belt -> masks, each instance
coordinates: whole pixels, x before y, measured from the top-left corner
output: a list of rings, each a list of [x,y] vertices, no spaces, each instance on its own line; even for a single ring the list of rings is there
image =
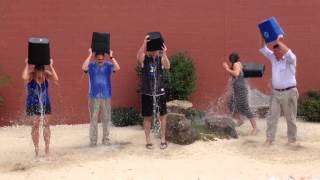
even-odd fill
[[[292,86],[282,89],[275,89],[273,90],[280,91],[285,91],[289,90],[293,88],[296,88],[296,86]]]

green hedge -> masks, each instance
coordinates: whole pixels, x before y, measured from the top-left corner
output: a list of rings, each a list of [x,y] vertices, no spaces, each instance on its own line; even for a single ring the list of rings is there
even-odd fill
[[[142,125],[143,119],[142,115],[132,107],[120,107],[112,109],[112,115],[111,119],[113,124],[116,126],[120,127],[134,125]]]
[[[299,102],[298,111],[298,116],[302,117],[304,120],[312,122],[320,122],[320,91],[314,90],[310,90],[303,96]]]
[[[190,97],[195,90],[196,73],[196,69],[192,59],[185,53],[181,52],[177,52],[179,53],[174,54],[169,57],[171,65],[170,71],[167,71],[164,75],[165,82],[167,93],[168,100],[189,100]]]

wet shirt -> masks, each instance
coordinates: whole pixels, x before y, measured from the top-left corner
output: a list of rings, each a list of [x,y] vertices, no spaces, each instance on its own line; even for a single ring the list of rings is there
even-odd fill
[[[26,103],[27,107],[38,106],[43,106],[50,105],[50,101],[48,93],[48,82],[46,78],[45,81],[43,83],[39,84],[33,79],[27,83],[27,99]]]
[[[246,86],[246,82],[245,82],[243,69],[241,69],[239,76],[235,77],[236,76],[232,76],[232,84],[234,88],[237,86]]]
[[[287,53],[283,56],[281,60],[277,60],[275,56],[271,50],[265,46],[265,47],[261,48],[260,51],[263,55],[271,61],[272,67],[272,84],[273,88],[278,89],[282,89],[287,88],[292,86],[296,86],[296,62],[297,60],[295,54],[289,49]]]
[[[162,56],[157,56],[154,58],[150,57],[146,55],[144,59],[141,75],[142,75],[141,80],[141,93],[147,95],[164,95],[165,93],[163,82],[163,67],[161,61]]]
[[[97,64],[95,60],[88,65],[89,83],[89,96],[93,98],[111,98],[111,76],[113,69],[113,65],[112,63],[107,61],[102,63],[101,65]]]

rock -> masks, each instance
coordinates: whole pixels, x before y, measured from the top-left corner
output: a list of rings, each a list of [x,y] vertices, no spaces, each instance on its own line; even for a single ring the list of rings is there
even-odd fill
[[[176,113],[169,113],[167,116],[166,136],[167,140],[174,143],[183,145],[190,144],[194,142],[198,139],[199,139],[199,135],[196,131],[194,127],[191,126],[191,121],[187,119],[186,119],[185,115]]]
[[[258,107],[255,111],[255,112],[259,118],[266,118],[268,115],[270,109],[269,105],[268,107]]]
[[[222,138],[238,138],[238,134],[235,128],[235,123],[232,119],[232,118],[224,116],[208,116],[210,117],[206,117],[205,122],[206,128],[216,134]]]
[[[187,110],[193,107],[193,104],[191,102],[182,100],[172,100],[174,101],[170,101],[165,104],[167,104],[167,108],[169,113],[177,113],[184,114],[188,111]]]

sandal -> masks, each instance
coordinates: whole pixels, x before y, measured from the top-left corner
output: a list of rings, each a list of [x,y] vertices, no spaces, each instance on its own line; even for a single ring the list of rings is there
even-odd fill
[[[149,143],[145,145],[147,149],[153,149],[153,144],[151,143]]]
[[[160,149],[166,149],[168,146],[167,142],[161,142],[160,145]]]

